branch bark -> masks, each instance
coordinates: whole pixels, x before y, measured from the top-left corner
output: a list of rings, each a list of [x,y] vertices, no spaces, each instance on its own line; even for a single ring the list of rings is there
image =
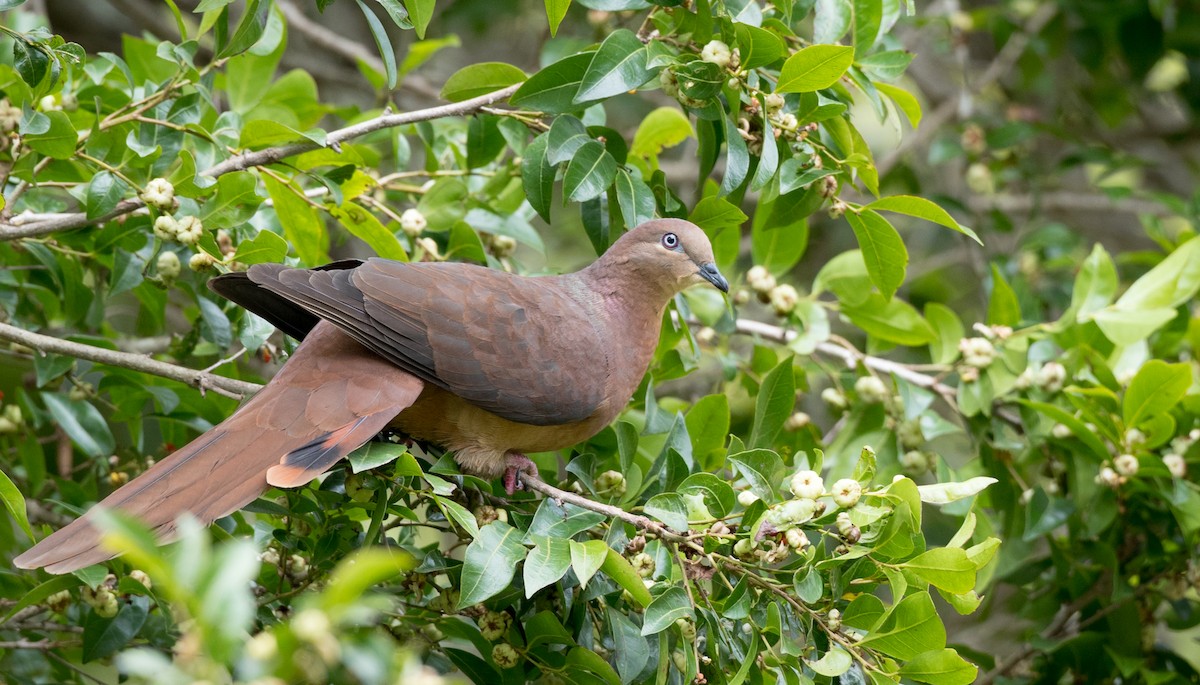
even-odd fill
[[[336,148],[340,143],[388,128],[424,121],[473,113],[483,107],[505,100],[517,91],[519,83],[497,91],[463,101],[402,113],[386,113],[378,117],[330,132],[326,140],[326,146]],[[144,206],[140,200],[125,200],[112,211],[100,217],[89,219],[85,213],[64,214],[48,220],[17,226],[0,222],[0,241],[36,237],[108,221]],[[292,143],[236,155],[202,172],[204,176],[215,178],[231,172],[274,163],[291,156],[318,149],[322,146],[310,141]]]
[[[178,381],[204,391],[209,389],[232,398],[241,399],[258,391],[262,386],[254,383],[225,377],[156,360],[142,355],[126,353],[74,342],[32,332],[7,324],[0,323],[0,339],[29,347],[41,353],[60,354],[101,364],[129,369]]]

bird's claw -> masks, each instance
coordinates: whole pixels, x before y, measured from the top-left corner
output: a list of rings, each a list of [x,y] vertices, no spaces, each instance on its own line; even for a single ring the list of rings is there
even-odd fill
[[[507,466],[503,476],[503,483],[506,493],[511,496],[517,491],[524,488],[519,477],[520,473],[537,476],[537,467],[526,455],[517,453],[509,453],[506,457]]]

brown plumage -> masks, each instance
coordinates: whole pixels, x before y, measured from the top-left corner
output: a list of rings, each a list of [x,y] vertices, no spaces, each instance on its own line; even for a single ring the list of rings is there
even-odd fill
[[[492,479],[503,474],[511,491],[518,469],[532,468],[523,453],[565,448],[593,435],[614,419],[642,380],[656,346],[664,309],[674,293],[705,281],[725,291],[729,287],[716,268],[706,234],[689,222],[668,219],[649,222],[625,234],[598,260],[581,271],[559,276],[525,277],[457,262],[412,264],[378,260],[340,262],[310,271],[258,264],[245,273],[217,277],[210,287],[304,341],[271,382],[232,416],[100,502],[136,515],[163,537],[170,537],[177,517],[186,511],[206,524],[246,505],[271,486],[294,487],[310,481],[389,424],[409,435],[451,449],[464,470]],[[16,558],[16,566],[64,573],[112,557],[99,544],[99,535],[86,514]]]

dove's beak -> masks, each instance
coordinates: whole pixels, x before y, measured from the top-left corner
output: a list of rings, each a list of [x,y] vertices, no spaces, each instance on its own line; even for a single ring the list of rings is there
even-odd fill
[[[729,284],[725,277],[721,274],[715,264],[710,262],[701,266],[699,271],[699,275],[718,289],[723,292],[728,293],[729,289]]]

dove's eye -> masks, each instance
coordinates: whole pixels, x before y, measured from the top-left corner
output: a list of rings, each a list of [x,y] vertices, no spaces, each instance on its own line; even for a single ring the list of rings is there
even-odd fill
[[[667,233],[662,236],[661,242],[663,246],[669,249],[676,249],[679,245],[678,237],[673,233]]]

